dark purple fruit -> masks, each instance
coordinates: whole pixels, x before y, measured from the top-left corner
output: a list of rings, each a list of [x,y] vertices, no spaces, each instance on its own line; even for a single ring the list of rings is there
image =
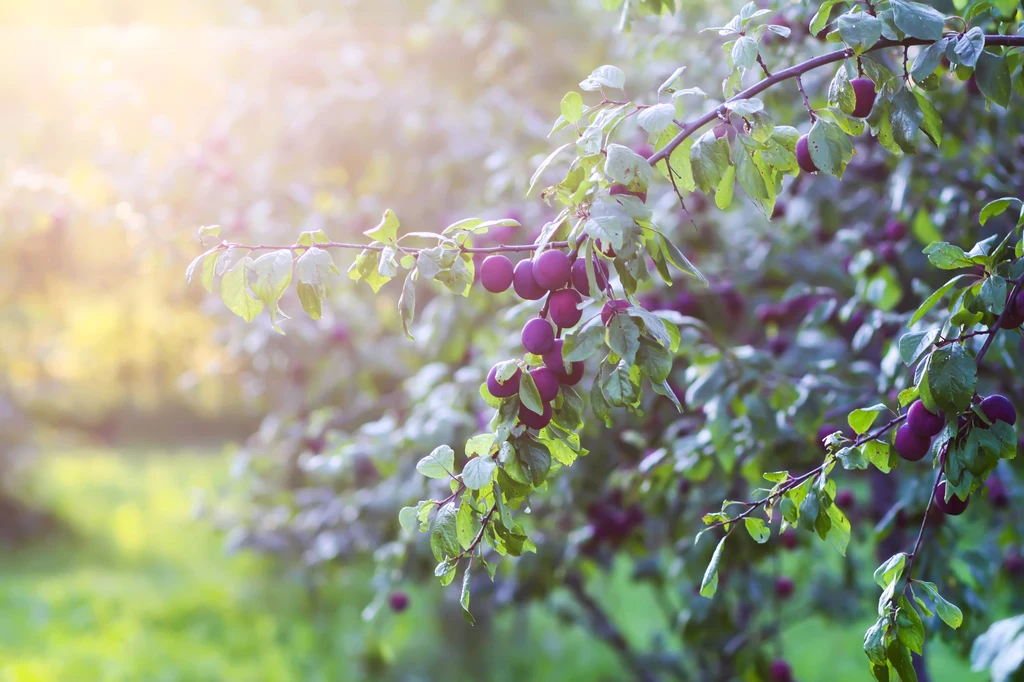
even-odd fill
[[[933,413],[926,408],[922,401],[918,400],[913,403],[908,411],[907,426],[917,435],[923,438],[930,438],[936,435],[944,428],[946,421],[944,415]]]
[[[897,258],[897,251],[895,246],[889,242],[884,242],[878,245],[877,252],[880,260],[889,263],[894,263]]]
[[[907,232],[906,224],[904,222],[897,220],[889,220],[884,227],[884,233],[887,240],[892,241],[900,241],[906,236]]]
[[[485,289],[492,293],[500,293],[505,291],[512,285],[514,269],[510,260],[505,255],[491,255],[484,260],[480,268],[480,279]]]
[[[1011,425],[1015,424],[1017,417],[1016,410],[1007,398],[1001,395],[993,395],[982,400],[980,407],[982,411],[991,422],[1002,421]]]
[[[388,598],[388,604],[392,611],[396,613],[400,613],[404,611],[408,608],[410,601],[409,597],[405,592],[397,591],[390,594]]]
[[[792,530],[788,530],[784,532],[780,536],[783,546],[788,550],[794,550],[798,548],[799,544],[799,538],[796,532]]]
[[[573,264],[571,270],[571,277],[573,286],[581,294],[585,296],[590,296],[589,281],[586,270],[586,263],[584,259],[578,258]],[[598,258],[594,258],[594,270],[597,283],[598,289],[603,290],[607,287],[609,271],[607,265]]]
[[[530,374],[533,379],[543,402],[550,402],[555,398],[558,392],[560,382],[558,374],[553,370],[546,367],[542,367],[530,371]]]
[[[620,299],[613,299],[605,303],[600,314],[602,323],[606,326],[610,324],[611,320],[615,315],[628,309],[632,305],[628,300]]]
[[[811,157],[808,144],[808,135],[803,135],[798,140],[795,151],[798,164],[801,170],[806,173],[815,173],[819,170],[814,163]]]
[[[552,349],[554,345],[554,329],[548,320],[541,318],[533,318],[526,323],[522,330],[521,338],[523,345],[528,352],[538,355],[542,355]]]
[[[781,599],[787,599],[792,596],[795,590],[795,583],[791,578],[784,576],[776,578],[775,585],[775,594]]]
[[[542,429],[550,423],[552,416],[552,408],[550,403],[544,402],[544,414],[538,414],[529,409],[525,405],[521,405],[518,413],[518,417],[520,421],[529,428],[534,429]]]
[[[793,682],[793,678],[792,669],[788,662],[783,659],[775,659],[770,665],[770,677],[773,682]]]
[[[930,438],[921,436],[915,432],[907,425],[904,425],[898,429],[896,436],[895,447],[897,452],[900,457],[908,461],[918,461],[926,456],[930,448],[931,443]]]
[[[848,511],[854,508],[856,504],[856,496],[852,489],[844,489],[837,492],[833,502],[841,508]]]
[[[1008,506],[1009,502],[1009,493],[1005,484],[999,476],[993,474],[987,479],[986,483],[988,490],[988,498],[993,507],[997,509],[1002,509]]]
[[[874,82],[867,78],[856,78],[850,82],[855,94],[855,106],[851,116],[859,118],[865,118],[871,113],[876,97],[876,90]]]
[[[514,374],[508,380],[503,383],[499,383],[496,376],[498,367],[496,364],[490,371],[487,377],[487,388],[491,395],[497,398],[507,398],[518,394],[519,386],[522,374],[521,369],[517,368]]]
[[[526,300],[539,300],[548,292],[536,282],[534,275],[534,263],[530,260],[522,260],[515,266],[513,277],[513,287],[517,295]]]
[[[955,494],[950,497],[948,501],[945,501],[946,483],[944,479],[936,488],[934,494],[934,500],[937,507],[943,513],[954,516],[962,514],[967,508],[969,501],[969,497],[965,500],[960,500]]]
[[[776,357],[782,355],[789,348],[790,341],[786,336],[780,335],[776,335],[768,341],[768,348],[769,352]]]
[[[582,301],[580,294],[574,289],[566,288],[551,293],[548,302],[550,319],[555,325],[562,328],[569,328],[575,326],[580,320],[583,312],[577,307]]]
[[[560,289],[568,283],[571,273],[571,263],[567,254],[560,250],[545,250],[534,258],[533,274],[536,282],[540,287],[550,291]]]

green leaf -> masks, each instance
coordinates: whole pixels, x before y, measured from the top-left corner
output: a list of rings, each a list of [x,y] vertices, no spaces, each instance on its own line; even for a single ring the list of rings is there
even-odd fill
[[[640,330],[630,317],[620,314],[613,317],[607,328],[607,343],[612,350],[630,365],[634,364],[639,345]]]
[[[932,353],[927,375],[928,388],[936,405],[943,411],[964,411],[970,407],[975,388],[977,368],[973,358],[961,344],[953,344],[939,349]]]
[[[696,140],[690,151],[690,159],[695,185],[704,192],[709,193],[717,189],[729,166],[728,144],[724,138],[720,139],[716,138],[713,131],[709,131]]]
[[[399,513],[399,521],[402,528],[408,535],[415,535],[419,529],[419,525],[418,514],[420,507],[414,507],[408,506],[402,508]]]
[[[415,282],[417,277],[418,269],[414,267],[407,275],[404,281],[402,292],[399,299],[398,305],[404,333],[408,339],[413,340],[410,329],[414,320],[416,293]]]
[[[694,142],[693,138],[688,138],[682,143],[675,147],[670,154],[663,162],[656,165],[655,168],[662,176],[669,178],[669,163],[674,171],[677,186],[692,192],[697,188],[693,176],[690,158],[691,149]],[[654,148],[659,151],[667,146],[674,136],[672,129],[666,129],[659,138]]]
[[[891,0],[894,21],[898,29],[909,37],[932,41],[939,40],[942,36],[945,16],[933,8],[920,3],[901,0]]]
[[[519,390],[518,395],[523,405],[536,414],[544,414],[544,405],[532,376],[529,372],[523,372],[520,379]]]
[[[355,281],[364,280],[370,285],[372,290],[376,293],[390,278],[381,276],[378,267],[379,254],[375,250],[363,249],[357,257],[348,271],[349,278]],[[425,252],[420,252],[421,257]]]
[[[874,579],[878,585],[884,589],[901,577],[908,556],[903,551],[892,556],[876,569],[874,573]]]
[[[587,327],[577,330],[567,335],[563,343],[563,359],[570,362],[583,361],[589,358],[600,348],[604,347],[606,334],[603,325],[593,324]]]
[[[709,599],[715,595],[719,581],[718,572],[722,552],[726,538],[727,537],[723,537],[716,547],[707,567],[703,577],[699,593],[702,596]]]
[[[416,466],[416,470],[421,474],[429,478],[436,479],[444,479],[454,476],[454,458],[455,454],[451,447],[447,445],[441,445],[434,449],[431,453],[420,460]]]
[[[640,346],[637,356],[637,364],[653,383],[657,383],[667,380],[672,368],[672,354],[660,345],[645,338],[640,341]]]
[[[770,537],[770,530],[762,519],[753,517],[747,517],[744,521],[746,529],[750,536],[759,544],[767,542]]]
[[[249,294],[249,275],[255,263],[251,258],[247,257],[237,262],[223,277],[221,284],[221,296],[227,308],[250,323],[262,311],[263,303]]]
[[[877,404],[870,407],[857,409],[850,413],[848,417],[848,422],[851,428],[859,435],[866,433],[874,423],[879,414],[888,410],[887,406],[883,404]]]
[[[288,250],[279,250],[261,256],[250,264],[248,276],[248,286],[253,295],[264,303],[271,314],[273,321],[278,313],[278,303],[292,280],[292,253]],[[273,328],[277,329],[276,322]]]
[[[675,114],[675,107],[671,104],[664,103],[651,106],[638,113],[637,122],[647,133],[654,135],[660,134],[672,125]]]
[[[985,35],[983,29],[977,26],[972,28],[965,34],[958,39],[953,48],[957,63],[970,68],[974,68],[985,46]]]
[[[543,444],[528,439],[519,441],[516,448],[517,461],[525,474],[534,487],[541,485],[547,476],[551,465],[551,458],[549,450]]]
[[[580,83],[580,87],[585,91],[597,91],[606,88],[623,89],[625,82],[625,76],[623,71],[617,67],[610,65],[604,65],[594,70],[587,79]]]
[[[538,167],[531,178],[529,187],[526,193],[528,197],[531,193],[544,172],[547,168],[559,154],[567,148],[574,145],[574,142],[568,142],[555,149],[542,162]]]
[[[812,18],[809,25],[809,31],[812,35],[816,35],[822,31],[827,25],[832,7],[841,0],[824,0]]]
[[[911,69],[911,74],[915,82],[919,83],[932,74],[938,66],[945,53],[947,43],[947,39],[942,39],[923,48],[918,54]]]
[[[818,169],[836,177],[841,178],[846,165],[853,157],[853,148],[848,136],[839,126],[834,123],[817,118],[808,135],[808,148],[813,162]]]
[[[977,300],[983,305],[984,309],[996,315],[1000,315],[1004,310],[1006,303],[1008,291],[1008,284],[1005,279],[997,275],[993,275],[985,279],[980,290]]]
[[[923,318],[945,295],[955,284],[958,281],[966,275],[961,275],[955,276],[932,294],[924,301],[911,318],[907,325],[914,325]]]
[[[629,366],[620,361],[604,378],[601,387],[604,396],[611,406],[620,407],[633,402],[636,396],[635,388],[630,378]]]
[[[730,206],[734,196],[735,174],[735,167],[730,164],[726,169],[715,191],[715,202],[717,207],[722,210],[726,210]]]
[[[898,344],[901,358],[905,365],[910,366],[919,360],[921,356],[931,348],[938,336],[939,330],[931,330],[929,331],[908,333],[901,337]]]
[[[957,629],[962,625],[963,619],[962,611],[956,606],[948,601],[940,595],[934,583],[922,581],[914,581],[924,589],[935,604],[936,612],[943,621],[950,627]]]
[[[1001,55],[997,55],[984,50],[979,57],[975,71],[975,76],[978,87],[988,100],[1007,108],[1010,100],[1011,90],[1010,70],[1006,58]]]
[[[591,239],[596,239],[618,251],[622,249],[628,236],[633,234],[636,230],[636,224],[633,219],[617,201],[611,200],[601,200],[595,202],[591,207],[590,215],[585,224],[585,229]],[[594,278],[589,281],[595,282]]]
[[[916,92],[914,94],[923,116],[920,128],[928,137],[936,147],[940,146],[942,141],[942,118],[938,111],[923,94]]]
[[[698,279],[704,286],[708,286],[708,280],[679,249],[673,242],[663,235],[659,233],[659,240],[668,261],[676,268],[681,271]]]
[[[372,240],[387,244],[395,244],[397,240],[397,231],[400,225],[398,218],[391,209],[386,209],[383,214],[382,218],[378,225],[363,233]]]
[[[751,199],[774,200],[774,183],[770,174],[766,177],[756,163],[748,150],[741,145],[736,148],[735,161],[735,173],[740,186]],[[737,139],[741,138],[738,134]],[[771,187],[769,191],[769,182]]]
[[[295,271],[298,282],[297,287],[300,299],[304,309],[311,318],[315,320],[320,319],[321,309],[321,300],[329,295],[329,284],[332,276],[338,274],[338,270],[328,252],[315,246],[305,250],[295,263]]]
[[[471,546],[476,534],[476,530],[474,527],[474,516],[472,506],[464,499],[458,510],[456,522],[457,533],[457,538],[460,545],[463,549],[467,549]]]
[[[733,63],[736,68],[749,69],[755,65],[759,50],[757,41],[753,37],[744,35],[738,38],[733,44],[731,52],[731,56]]]
[[[459,546],[457,530],[457,512],[453,502],[448,502],[439,508],[431,524],[430,533],[430,543],[433,554],[438,561],[443,561],[447,558],[456,556],[459,552]]]
[[[889,116],[894,141],[904,152],[913,153],[916,149],[914,142],[916,134],[924,119],[924,114],[914,94],[907,88],[901,88],[892,99],[892,105]]]
[[[624,145],[610,144],[607,148],[607,157],[605,165],[605,175],[613,182],[621,184],[633,191],[647,191],[653,178],[653,170],[646,158],[636,153]]]
[[[583,100],[580,94],[574,91],[570,91],[562,99],[560,108],[561,114],[570,124],[574,124],[578,123],[582,115]]]
[[[887,660],[887,656],[885,650],[885,634],[888,627],[888,621],[884,618],[879,618],[872,627],[867,630],[865,635],[863,648],[870,661],[877,664],[885,664]]]
[[[982,209],[979,216],[979,223],[984,227],[989,218],[997,216],[1001,214],[1012,205],[1016,203],[1021,203],[1020,199],[1013,197],[1005,197],[992,201],[986,204]]]
[[[478,490],[485,487],[492,481],[497,465],[493,458],[489,456],[479,456],[469,460],[463,469],[462,476],[463,483],[471,490]]]
[[[902,682],[919,682],[912,663],[911,656],[906,646],[898,639],[898,638],[890,641],[886,648],[888,660],[899,676]]]
[[[750,116],[759,112],[764,109],[763,101],[757,98],[750,97],[725,102],[724,106],[729,110],[741,116]]]
[[[897,629],[897,638],[912,651],[920,655],[923,649],[925,634],[924,626],[920,617],[912,603],[905,596],[901,595],[898,600]]]
[[[469,610],[470,602],[470,569],[468,565],[464,572],[460,598],[460,603],[462,607],[465,618],[471,625],[475,623],[475,619]]]
[[[837,22],[840,35],[845,43],[859,54],[879,41],[881,37],[882,23],[877,17],[863,12],[842,14]]]
[[[928,259],[935,267],[946,270],[950,270],[971,267],[975,265],[974,263],[960,247],[943,242],[933,242],[924,249],[924,254],[928,256]]]

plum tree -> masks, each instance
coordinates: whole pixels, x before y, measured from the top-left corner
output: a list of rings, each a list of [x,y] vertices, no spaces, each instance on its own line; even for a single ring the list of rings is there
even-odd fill
[[[870,114],[875,102],[876,96],[876,87],[874,81],[868,78],[861,77],[851,80],[850,83],[853,89],[855,98],[855,105],[851,115],[858,118],[865,118]]]
[[[536,280],[534,274],[534,264],[532,260],[527,259],[519,262],[514,269],[513,278],[513,287],[517,295],[526,300],[539,300],[545,296],[547,292]]]
[[[548,299],[548,309],[551,320],[557,327],[566,328],[574,327],[582,319],[582,311],[577,307],[582,301],[580,294],[574,289],[567,288],[552,292]]]
[[[934,501],[938,509],[945,514],[952,516],[957,516],[963,513],[967,509],[969,501],[969,495],[964,499],[960,499],[956,494],[952,494],[947,501],[945,498],[947,486],[947,482],[943,480],[936,487],[934,493]]]
[[[930,437],[920,435],[911,428],[908,423],[898,429],[896,434],[894,446],[897,452],[900,457],[908,461],[919,461],[927,455],[931,446],[931,441]]]
[[[925,406],[922,401],[918,400],[913,403],[908,411],[907,422],[907,427],[917,435],[923,438],[930,438],[938,434],[945,427],[946,420],[943,415],[930,412]]]
[[[513,265],[507,257],[499,254],[486,257],[480,268],[480,279],[485,289],[492,293],[500,293],[506,291],[512,285],[514,273]]]
[[[549,249],[542,252],[535,257],[532,271],[536,283],[544,289],[552,291],[563,288],[568,283],[571,273],[571,263],[569,257],[561,250]]]

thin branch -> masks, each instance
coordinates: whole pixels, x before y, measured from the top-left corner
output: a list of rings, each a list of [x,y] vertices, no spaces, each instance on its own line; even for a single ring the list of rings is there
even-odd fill
[[[711,121],[726,114],[726,104],[754,97],[774,85],[788,79],[795,78],[820,67],[852,57],[854,52],[850,49],[844,49],[816,57],[778,72],[749,87],[702,116],[684,125],[679,133],[663,148],[648,158],[649,163],[654,164],[670,155],[672,151],[699,129]],[[985,35],[985,45],[1006,46],[1024,46],[1024,36]],[[882,40],[865,52],[871,52],[887,48],[931,44],[932,40],[908,39],[903,41]]]
[[[770,78],[772,75],[762,57],[760,53],[758,53],[757,58],[757,62],[760,66],[766,77]]]
[[[332,248],[377,251],[383,251],[388,245],[372,245],[331,241],[309,245],[250,245],[228,242],[222,242],[215,248],[218,250],[237,249],[245,249],[250,251],[267,250],[288,250],[292,251],[305,250],[313,247],[325,249]],[[541,247],[535,244],[526,245],[504,245],[489,247],[469,247],[459,246],[456,250],[465,253],[493,253],[534,251]],[[415,253],[437,247],[399,247],[404,253]],[[564,248],[569,245],[567,241],[546,243],[545,248]]]

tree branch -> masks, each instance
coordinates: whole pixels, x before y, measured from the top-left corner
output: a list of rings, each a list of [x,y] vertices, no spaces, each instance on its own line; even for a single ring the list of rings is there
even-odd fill
[[[778,72],[747,88],[706,114],[684,125],[681,131],[663,148],[647,159],[653,165],[667,157],[678,146],[700,128],[728,112],[725,104],[751,98],[778,83],[796,77],[820,67],[852,57],[854,50],[844,49],[816,57]],[[903,41],[882,40],[865,52],[870,52],[895,47],[905,47],[930,44],[932,40],[908,39]],[[985,35],[985,44],[996,46],[1024,46],[1024,36]]]
[[[224,250],[237,248],[251,251],[264,250],[305,250],[313,247],[325,249],[330,248],[378,251],[382,251],[389,245],[373,245],[330,241],[308,245],[247,245],[238,243],[222,242],[214,249],[219,250]],[[455,250],[464,253],[495,253],[533,251],[538,250],[539,246],[534,244],[526,245],[504,245],[489,247],[472,247],[458,246]],[[395,247],[405,253],[415,253],[437,247]],[[544,246],[548,248],[566,248],[569,244],[565,241],[560,242],[549,242]]]

